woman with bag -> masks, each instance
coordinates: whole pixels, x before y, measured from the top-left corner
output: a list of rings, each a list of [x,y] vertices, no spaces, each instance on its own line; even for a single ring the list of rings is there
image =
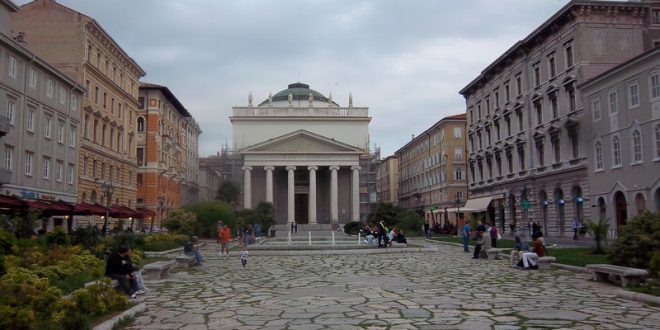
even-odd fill
[[[497,240],[500,238],[497,226],[493,225],[491,228],[490,234],[491,236],[491,247],[493,248],[497,248]]]

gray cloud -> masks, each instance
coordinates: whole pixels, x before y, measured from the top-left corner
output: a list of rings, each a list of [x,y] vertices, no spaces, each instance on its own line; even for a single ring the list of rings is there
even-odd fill
[[[147,72],[144,81],[167,85],[200,123],[204,132],[200,139],[200,155],[214,154],[227,140],[231,145],[231,126],[228,119],[232,106],[247,104],[247,94],[252,92],[256,102],[267,98],[269,91],[275,93],[294,81],[301,80],[325,95],[332,92],[334,101],[347,106],[349,92],[353,93],[355,106],[368,106],[373,119],[370,128],[371,143],[381,147],[383,156],[389,155],[409,141],[412,134],[419,134],[444,116],[464,112],[464,101],[458,92],[484,68],[518,40],[523,38],[565,4],[567,0],[536,1],[514,0],[425,1],[419,0],[394,1],[340,0],[280,1],[253,0],[231,1],[203,0],[124,0],[106,1],[60,0],[62,4],[95,18],[113,37]]]

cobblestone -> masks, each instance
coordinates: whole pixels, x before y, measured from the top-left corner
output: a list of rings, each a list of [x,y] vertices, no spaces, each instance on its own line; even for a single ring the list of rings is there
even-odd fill
[[[617,286],[587,280],[588,275],[559,269],[543,271],[524,271],[507,267],[505,260],[474,260],[458,246],[439,245],[436,252],[381,254],[366,254],[362,250],[353,254],[306,256],[251,256],[245,270],[241,266],[236,252],[230,258],[218,257],[219,247],[210,243],[201,249],[206,261],[202,267],[174,270],[169,279],[147,282],[150,292],[139,299],[147,304],[147,311],[135,319],[127,329],[383,329],[513,329],[524,327],[531,329],[561,328],[586,329],[652,328],[657,326],[660,308],[616,296]],[[434,246],[430,243],[414,240],[414,244]]]

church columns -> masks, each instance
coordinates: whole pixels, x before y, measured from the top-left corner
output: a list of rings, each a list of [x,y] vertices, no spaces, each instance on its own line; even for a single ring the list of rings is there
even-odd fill
[[[330,193],[330,207],[331,223],[338,223],[338,174],[339,166],[333,166],[335,165],[329,167],[331,172]]]
[[[317,212],[316,207],[316,172],[319,168],[316,166],[308,166],[309,174],[309,207],[308,214],[309,224],[316,224],[317,222],[316,216]]]
[[[243,166],[244,174],[244,208],[248,209],[251,208],[251,173],[252,167],[250,166]]]
[[[273,203],[273,176],[274,166],[265,166],[264,169],[266,172],[266,201],[272,203]]]
[[[352,195],[351,193],[352,201],[352,210],[351,214],[352,218],[352,221],[360,221],[359,198],[359,176],[360,166],[351,166],[352,174]]]
[[[296,166],[287,166],[286,169],[288,172],[288,186],[287,197],[288,195],[287,202],[287,220],[289,224],[295,221],[295,184],[294,179]]]

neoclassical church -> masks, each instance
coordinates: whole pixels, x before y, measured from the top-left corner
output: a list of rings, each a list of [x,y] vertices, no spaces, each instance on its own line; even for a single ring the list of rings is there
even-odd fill
[[[301,224],[333,224],[359,220],[368,214],[369,191],[367,184],[367,169],[370,165],[369,138],[369,127],[370,119],[367,107],[354,107],[351,94],[346,107],[342,107],[332,99],[332,94],[325,96],[303,83],[296,82],[254,106],[251,92],[248,98],[248,105],[233,107],[233,113],[230,119],[232,123],[234,150],[238,151],[243,163],[243,207],[252,208],[262,201],[273,202],[276,221],[279,225],[294,222]]]

